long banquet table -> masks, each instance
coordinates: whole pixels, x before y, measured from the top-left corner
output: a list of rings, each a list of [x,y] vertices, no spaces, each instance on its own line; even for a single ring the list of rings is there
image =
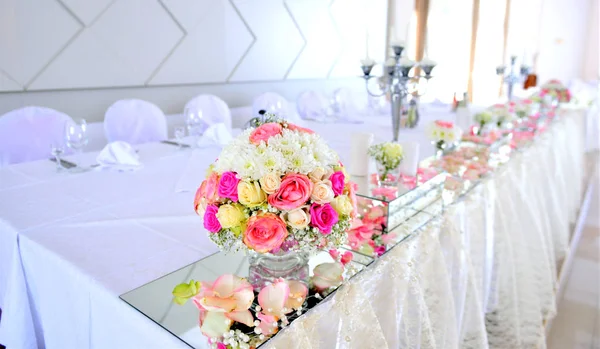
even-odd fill
[[[415,237],[400,245],[341,288],[332,298],[308,312],[266,345],[275,348],[330,348],[338,346],[342,348],[427,348],[488,347],[506,348],[527,347],[544,344],[543,323],[555,313],[556,262],[567,254],[569,223],[575,219],[582,188],[583,135],[579,113],[568,113],[507,164]],[[216,146],[193,151],[177,151],[172,145],[152,143],[136,146],[144,167],[134,172],[92,171],[79,174],[56,173],[54,163],[46,160],[0,168],[0,309],[0,342],[10,348],[182,348],[186,345],[120,300],[119,295],[217,251],[192,210],[193,195],[208,166],[221,150]],[[375,132],[380,140],[388,139],[387,119],[352,125],[307,124],[325,137],[344,160],[348,158],[350,132]],[[426,144],[422,128],[404,132],[405,137]],[[90,165],[98,153],[88,153],[84,157]],[[445,118],[450,119],[454,116],[447,111]]]

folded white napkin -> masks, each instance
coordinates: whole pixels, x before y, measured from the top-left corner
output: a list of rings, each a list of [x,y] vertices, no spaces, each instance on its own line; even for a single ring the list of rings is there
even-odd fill
[[[404,157],[400,165],[400,173],[404,175],[412,176],[416,176],[418,168],[419,160],[419,143],[406,141],[399,143],[403,146]]]
[[[372,133],[352,133],[351,136],[350,165],[349,169],[351,175],[356,176],[367,176],[369,173],[369,160],[368,149],[373,142],[374,136]]]
[[[122,141],[116,141],[106,145],[97,157],[97,162],[101,168],[108,168],[120,171],[129,171],[138,169],[142,167],[142,165],[139,160],[139,157],[134,148],[129,143]]]
[[[217,145],[219,146],[223,146],[229,143],[233,138],[230,131],[224,123],[219,123],[210,126],[204,133],[198,142],[198,147],[205,147]]]

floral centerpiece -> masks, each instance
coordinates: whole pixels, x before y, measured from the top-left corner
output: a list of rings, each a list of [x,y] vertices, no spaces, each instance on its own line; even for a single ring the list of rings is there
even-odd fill
[[[427,130],[428,134],[428,138],[430,139],[440,155],[454,144],[458,142],[462,137],[462,130],[451,122],[436,120],[430,124]]]
[[[489,108],[489,112],[492,114],[495,121],[498,127],[505,127],[511,122],[515,119],[514,109],[504,104],[496,104]]]
[[[487,125],[495,121],[494,116],[492,112],[488,111],[483,111],[476,114],[475,115],[474,119],[475,121],[478,125],[479,126],[476,131],[476,134],[480,136],[483,134],[483,131]]]
[[[404,156],[403,148],[400,144],[392,142],[387,142],[379,144],[373,145],[368,149],[369,155],[376,161],[380,184],[389,185],[393,185],[396,180],[400,164]]]
[[[544,84],[541,88],[539,95],[542,99],[548,97],[560,103],[568,103],[571,99],[571,94],[569,89],[558,80],[551,80]]]
[[[355,186],[351,183],[336,153],[313,131],[279,120],[248,129],[225,147],[197,191],[194,204],[196,212],[203,218],[204,227],[209,233],[209,238],[224,251],[250,251],[250,281],[257,288],[263,286],[265,282],[280,277],[291,278],[307,282],[308,274],[308,254],[319,250],[339,247],[346,242],[351,220],[355,213]],[[293,270],[295,275],[285,273]]]

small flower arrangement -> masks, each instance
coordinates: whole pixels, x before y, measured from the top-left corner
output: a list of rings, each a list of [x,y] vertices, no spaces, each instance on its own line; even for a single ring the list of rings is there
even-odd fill
[[[400,144],[393,142],[386,142],[374,145],[368,148],[368,153],[376,162],[381,179],[385,181],[393,181],[395,178],[394,174],[390,173],[398,168],[404,156],[403,148]]]
[[[515,115],[514,115],[511,107],[503,104],[496,104],[489,108],[489,110],[497,124],[499,128],[505,123],[513,121],[515,119]]]
[[[443,151],[451,144],[458,142],[462,137],[462,130],[451,122],[436,120],[430,124],[427,131],[428,133],[428,137],[439,151]]]
[[[259,253],[276,253],[299,250],[306,251],[335,248],[345,243],[347,236],[346,232],[355,213],[355,185],[350,182],[343,165],[339,162],[337,154],[313,131],[287,122],[267,118],[268,122],[257,127],[248,129],[226,146],[197,191],[194,203],[197,214],[203,217],[203,225],[209,233],[209,238],[223,250],[252,250]]]
[[[561,103],[568,103],[571,99],[571,93],[569,89],[558,80],[551,80],[543,85],[539,93],[539,97],[543,99],[547,96]]]
[[[254,349],[278,332],[329,294],[343,282],[347,264],[353,259],[353,254],[348,251],[343,254],[336,250],[328,251],[335,261],[317,265],[314,270],[310,289],[303,283],[295,280],[277,279],[263,287],[259,292],[255,293],[251,284],[244,278],[230,274],[221,275],[213,282],[201,282],[193,280],[176,286],[172,292],[175,304],[184,305],[190,298],[200,312],[199,321],[200,329],[214,349]]]

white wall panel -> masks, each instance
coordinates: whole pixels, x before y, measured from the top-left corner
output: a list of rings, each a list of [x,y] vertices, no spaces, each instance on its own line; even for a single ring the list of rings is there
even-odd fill
[[[81,28],[79,22],[68,13],[60,3],[55,0],[0,0],[0,69],[4,71],[21,85],[26,86],[76,34]]]
[[[77,37],[40,75],[30,86],[29,90],[43,90],[61,88],[84,88],[130,86],[136,85],[140,80],[133,73],[129,65],[119,57],[114,49],[100,40],[93,30],[88,28]]]
[[[100,36],[103,41],[113,47],[120,57],[128,63],[136,77],[138,85],[143,85],[151,76],[157,68],[175,47],[185,34],[179,26],[157,1],[141,0],[118,0],[110,6],[91,28]]]
[[[330,93],[331,88],[356,84],[361,88],[359,61],[365,54],[365,32],[370,31],[370,55],[379,62],[383,61],[388,0],[0,0],[0,115],[9,110],[26,105],[41,105],[55,108],[77,117],[84,117],[90,120],[101,120],[107,107],[117,99],[135,97],[150,100],[167,112],[179,112],[188,99],[200,93],[215,93],[231,106],[247,105],[258,94],[269,91],[277,92],[292,100],[303,90],[310,89]]]
[[[335,26],[330,10],[330,0],[287,0],[286,5],[291,15],[297,24],[303,34],[306,41],[306,45],[288,75],[288,79],[307,78],[327,78],[336,61],[342,52],[342,46],[340,42],[340,37]]]
[[[22,89],[22,87],[4,73],[0,71],[0,92],[3,91],[18,91]]]
[[[232,72],[252,43],[254,39],[231,4],[226,1],[216,1],[203,15],[198,17],[199,22],[193,25],[187,22],[188,33],[183,40],[162,66],[150,82],[153,85],[168,84],[226,82]],[[180,15],[174,15],[178,21]]]
[[[75,16],[83,23],[87,26],[93,23],[93,21],[101,15],[103,11],[107,9],[109,5],[116,0],[92,0],[94,1],[86,0],[57,0],[64,4],[71,12]]]
[[[279,0],[234,0],[233,2],[248,25],[256,40],[232,77],[230,81],[244,81],[277,80],[284,79],[289,70],[305,45],[304,40],[283,2]]]

